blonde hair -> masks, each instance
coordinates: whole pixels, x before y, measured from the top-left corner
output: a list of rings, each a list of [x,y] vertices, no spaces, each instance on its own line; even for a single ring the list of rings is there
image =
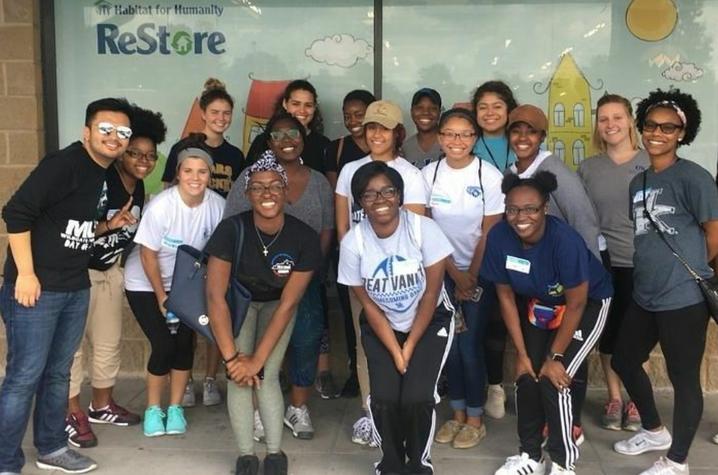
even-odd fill
[[[629,120],[629,138],[631,145],[634,150],[638,150],[638,134],[637,134],[635,121],[633,115],[633,109],[630,101],[622,96],[615,94],[606,94],[598,100],[596,109],[595,120],[595,124],[592,136],[592,145],[603,153],[605,153],[607,149],[605,141],[601,137],[598,131],[598,116],[600,108],[607,104],[614,103],[623,105]]]

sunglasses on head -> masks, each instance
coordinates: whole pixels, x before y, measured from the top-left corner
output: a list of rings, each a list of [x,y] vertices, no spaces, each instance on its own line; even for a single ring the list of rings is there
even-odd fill
[[[131,128],[124,126],[115,126],[114,124],[107,122],[99,122],[97,125],[98,131],[103,135],[107,136],[111,135],[113,131],[115,131],[119,139],[126,140],[132,136],[132,132]]]

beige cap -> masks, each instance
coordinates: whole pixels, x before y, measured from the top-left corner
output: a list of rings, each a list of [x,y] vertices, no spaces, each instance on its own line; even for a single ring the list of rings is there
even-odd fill
[[[368,106],[365,115],[362,125],[375,122],[389,129],[394,129],[399,124],[403,124],[402,113],[398,105],[390,101],[380,100],[372,103]]]

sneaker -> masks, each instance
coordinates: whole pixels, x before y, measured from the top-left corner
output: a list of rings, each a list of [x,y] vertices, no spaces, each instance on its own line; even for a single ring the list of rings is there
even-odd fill
[[[718,444],[718,434],[717,434],[713,436],[712,441],[714,444]]]
[[[257,455],[245,455],[237,458],[235,469],[235,475],[257,475],[259,470],[259,461]]]
[[[585,438],[583,430],[581,426],[574,425],[572,431],[574,442],[577,446],[581,446],[585,442]],[[542,430],[542,435],[543,441],[541,445],[543,449],[548,442],[548,438],[549,432],[547,423],[545,424]]]
[[[358,377],[356,373],[352,372],[349,377],[346,381],[342,389],[341,393],[341,397],[346,398],[356,398],[359,394],[359,386]]]
[[[185,434],[187,427],[187,423],[184,414],[183,408],[179,405],[170,405],[167,411],[166,434],[169,435],[176,435]]]
[[[36,466],[41,469],[50,470],[59,470],[65,473],[74,474],[79,474],[89,472],[97,468],[97,463],[92,459],[70,449],[65,449],[58,453],[45,456],[38,456],[36,462]]]
[[[512,456],[507,458],[505,464],[496,471],[493,475],[543,475],[545,472],[545,468],[543,459],[539,461],[532,460],[527,453],[524,452],[519,455]]]
[[[352,442],[363,446],[378,447],[379,443],[373,435],[374,431],[373,423],[369,417],[363,416],[354,423],[352,430]]]
[[[166,434],[166,430],[164,421],[165,415],[161,408],[158,406],[151,406],[146,409],[144,415],[143,428],[144,436],[151,437],[161,436]]]
[[[640,473],[640,475],[689,475],[689,468],[687,464],[679,464],[671,460],[661,456],[654,464],[652,467]]]
[[[131,412],[121,406],[117,405],[113,400],[110,400],[110,404],[102,409],[94,410],[91,403],[88,409],[88,417],[90,422],[100,424],[109,424],[117,426],[128,426],[140,424],[141,420],[139,415]]]
[[[298,408],[293,406],[290,404],[287,408],[284,418],[284,424],[291,430],[294,437],[305,440],[313,439],[314,431],[309,414],[308,408],[304,405]]]
[[[623,421],[622,426],[623,430],[635,432],[641,429],[641,418],[637,408],[633,401],[628,401],[624,407],[623,412]]]
[[[196,399],[194,391],[194,384],[192,379],[190,378],[185,388],[183,396],[181,403],[181,406],[187,408],[194,407],[196,404]]]
[[[619,441],[614,444],[614,450],[620,454],[629,455],[636,455],[651,451],[667,450],[671,445],[672,441],[671,435],[664,426],[660,431],[654,432],[648,431],[642,428],[633,436],[627,440]]]
[[[505,415],[505,408],[506,396],[502,385],[498,384],[496,385],[488,385],[487,398],[486,402],[484,406],[484,411],[487,416],[497,419],[502,419]]]
[[[280,451],[279,453],[267,454],[263,462],[263,475],[287,475],[288,471],[288,461],[286,455]]]
[[[441,427],[437,433],[434,440],[438,443],[444,444],[451,443],[462,428],[463,424],[459,422],[452,419],[445,422]]]
[[[551,470],[549,475],[576,475],[576,472],[573,470],[566,469],[554,462],[552,462],[552,465]]]
[[[214,378],[207,377],[204,381],[203,386],[203,406],[212,406],[220,404],[222,400],[222,397],[216,382]]]
[[[68,442],[75,447],[84,448],[94,447],[98,445],[98,440],[93,432],[88,419],[84,412],[78,411],[79,412],[74,412],[67,416],[65,420],[65,431],[68,436]]]
[[[316,390],[319,392],[322,399],[332,399],[337,398],[341,395],[341,391],[337,388],[332,375],[331,371],[321,371],[316,379],[315,386]]]
[[[487,432],[484,424],[478,427],[472,426],[465,423],[461,429],[453,440],[452,447],[456,449],[466,449],[474,447],[479,444],[481,440],[485,437]]]
[[[610,400],[605,404],[603,413],[601,419],[601,426],[605,429],[617,431],[620,431],[622,427],[623,405],[620,400]]]
[[[261,418],[258,410],[254,410],[254,428],[253,437],[256,442],[265,443],[265,432]]]

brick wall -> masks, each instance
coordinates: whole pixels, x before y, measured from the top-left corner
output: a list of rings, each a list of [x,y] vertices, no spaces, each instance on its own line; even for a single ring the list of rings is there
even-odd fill
[[[0,205],[5,203],[10,195],[27,175],[44,151],[44,126],[42,122],[42,100],[40,52],[39,9],[40,0],[0,0]],[[142,375],[149,352],[149,345],[126,306],[123,327],[124,333],[122,349],[122,375]],[[715,324],[711,323],[709,330],[707,349],[702,369],[702,378],[705,390],[718,392],[718,334]],[[649,363],[651,375],[657,387],[670,386],[660,350],[656,350],[652,355]],[[602,385],[600,365],[594,354],[591,360],[591,385]],[[6,344],[4,326],[0,324],[0,376],[4,373]],[[4,224],[0,224],[0,263],[4,262],[7,239]],[[197,350],[196,367],[201,368],[204,361],[204,345],[202,341]],[[507,353],[506,375],[508,380],[512,370],[513,352],[509,349]],[[339,336],[341,332],[333,332]]]

